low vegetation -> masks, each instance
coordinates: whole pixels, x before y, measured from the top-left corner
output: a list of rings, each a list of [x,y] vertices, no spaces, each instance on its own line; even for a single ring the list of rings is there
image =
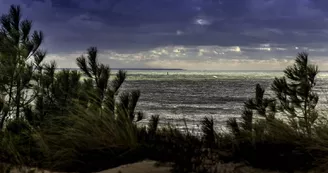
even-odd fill
[[[87,50],[86,54],[75,59],[80,71],[70,70],[57,71],[55,62],[45,63],[46,52],[39,48],[43,40],[43,32],[36,31],[32,32],[32,21],[21,19],[21,11],[19,6],[12,6],[8,14],[1,16],[0,46],[0,172],[7,172],[12,168],[35,167],[55,171],[88,172],[98,171],[128,163],[136,162],[146,159],[173,163],[172,172],[184,172],[211,173],[223,171],[221,164],[235,162],[257,168],[289,172],[314,170],[318,171],[327,170],[326,165],[328,161],[328,128],[325,114],[320,114],[316,107],[319,97],[314,91],[318,67],[309,63],[308,55],[304,52],[297,55],[294,65],[286,68],[284,77],[274,79],[271,88],[273,94],[265,94],[264,88],[258,84],[255,88],[255,96],[246,102],[240,119],[233,118],[227,122],[228,132],[216,131],[213,118],[204,118],[201,124],[202,135],[196,136],[192,131],[182,132],[171,126],[159,127],[159,116],[152,116],[147,126],[143,127],[138,126],[137,122],[143,119],[143,114],[135,110],[140,94],[138,90],[126,91],[122,92],[120,88],[126,79],[127,74],[124,70],[112,75],[109,66],[99,63],[97,57],[97,48],[92,47]]]

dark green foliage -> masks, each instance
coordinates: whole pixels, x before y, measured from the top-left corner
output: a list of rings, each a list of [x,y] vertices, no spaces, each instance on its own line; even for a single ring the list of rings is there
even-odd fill
[[[53,110],[42,109],[48,112],[49,121],[45,121],[45,126],[51,125],[51,128],[47,127],[45,132],[47,136],[46,141],[51,142],[51,147],[48,153],[52,156],[48,162],[57,162],[57,164],[50,164],[54,169],[67,171],[69,170],[94,171],[116,166],[121,163],[127,163],[138,160],[138,154],[134,154],[137,140],[137,127],[134,122],[142,120],[142,113],[135,110],[140,95],[140,91],[126,91],[119,94],[119,88],[125,80],[126,76],[126,72],[122,71],[118,72],[114,79],[110,80],[110,71],[109,67],[99,63],[97,59],[97,49],[92,47],[88,51],[88,61],[83,56],[77,58],[77,62],[86,78],[82,82],[80,72],[65,70],[56,73],[51,81],[53,82],[44,93],[48,92],[50,97],[46,99],[44,103],[51,103],[48,105],[42,104],[47,107],[53,106]],[[91,163],[87,166],[85,163]]]
[[[319,115],[315,108],[318,101],[318,96],[313,90],[315,83],[315,78],[318,71],[318,67],[308,63],[308,55],[305,53],[300,53],[297,57],[294,65],[289,67],[284,71],[285,76],[281,78],[275,78],[271,87],[274,92],[274,97],[268,98],[264,97],[265,90],[258,84],[256,86],[255,98],[249,100],[245,103],[245,107],[239,124],[235,119],[231,119],[227,122],[229,128],[235,136],[234,160],[244,160],[253,166],[264,168],[275,169],[289,171],[299,169],[307,169],[314,166],[315,157],[317,157],[317,153],[309,152],[308,148],[313,144],[304,141],[312,139],[313,134],[312,130],[315,126],[316,121]],[[270,160],[265,159],[270,157]]]
[[[238,122],[237,124],[237,119],[235,118],[231,118],[227,121],[227,125],[230,130],[231,133],[234,134],[235,137],[238,137],[240,134],[240,130]]]
[[[142,112],[134,112],[140,95],[139,91],[125,92],[120,95],[119,90],[126,78],[126,71],[120,71],[111,79],[110,66],[99,63],[97,59],[97,48],[93,47],[89,48],[87,54],[87,59],[82,56],[76,60],[82,72],[71,70],[56,71],[56,62],[43,63],[47,52],[38,49],[43,40],[42,32],[31,30],[33,22],[26,20],[21,20],[21,7],[12,5],[8,14],[1,17],[0,43],[0,128],[4,131],[1,137],[1,147],[13,145],[12,152],[5,152],[6,156],[15,155],[23,156],[17,160],[6,160],[13,163],[24,165],[28,161],[42,167],[64,165],[71,163],[82,163],[84,158],[76,153],[89,154],[94,151],[114,151],[113,157],[134,147],[136,139],[136,128],[135,121],[140,121],[143,117]],[[47,147],[41,147],[40,142],[46,143]],[[71,145],[74,138],[76,145]],[[100,136],[103,140],[94,139]],[[82,80],[83,74],[87,77]],[[92,159],[98,160],[93,156]]]
[[[3,109],[0,113],[1,118],[0,125],[1,130],[9,116],[14,116],[20,119],[21,113],[25,106],[31,103],[36,95],[36,93],[29,95],[27,93],[29,89],[33,88],[33,79],[34,71],[42,62],[46,53],[39,48],[43,40],[43,36],[42,32],[36,31],[31,31],[32,25],[31,21],[21,19],[21,10],[19,6],[12,5],[7,15],[6,14],[1,16],[1,28],[0,33],[1,37],[0,56],[0,66],[1,72],[0,89],[1,95],[6,96],[6,98],[3,103],[5,104],[7,109]]]
[[[214,171],[211,168],[217,163],[218,159],[217,145],[217,134],[214,129],[214,124],[213,119],[208,118],[204,118],[202,125],[204,136],[201,137],[193,135],[188,129],[187,132],[182,132],[177,129],[170,126],[166,127],[158,127],[159,116],[152,116],[148,124],[148,128],[140,128],[138,132],[138,139],[141,146],[140,147],[144,154],[144,157],[161,162],[172,162],[172,172],[189,172],[206,173]]]
[[[203,137],[204,143],[206,147],[213,148],[216,143],[215,135],[216,135],[214,128],[214,122],[213,117],[211,118],[206,117],[202,120],[201,125],[202,123],[201,129],[203,133]]]
[[[83,56],[77,58],[77,64],[81,70],[88,79],[84,81],[84,88],[92,88],[91,91],[94,91],[91,98],[88,102],[92,105],[100,107],[104,107],[109,110],[114,114],[120,114],[124,113],[132,120],[134,120],[136,114],[141,115],[141,113],[135,113],[136,104],[140,96],[140,92],[136,90],[136,91],[127,92],[119,94],[118,95],[119,89],[124,82],[126,78],[126,71],[121,70],[117,72],[114,78],[110,81],[110,69],[108,65],[100,64],[97,59],[97,48],[92,47],[87,50],[87,57]],[[115,100],[115,96],[119,95],[119,100],[117,103]],[[123,110],[125,112],[117,112]],[[115,110],[116,106],[119,109]]]
[[[152,134],[156,134],[158,127],[159,119],[159,115],[154,115],[153,117],[152,115],[148,125],[148,131],[152,136]]]
[[[319,98],[317,94],[313,90],[316,84],[315,79],[318,72],[318,67],[314,65],[308,63],[308,53],[300,53],[297,57],[294,65],[289,67],[284,71],[286,77],[280,78],[276,78],[273,83],[272,88],[277,98],[278,104],[279,109],[283,111],[287,115],[292,126],[294,126],[299,132],[304,134],[310,137],[313,135],[312,132],[313,127],[319,115],[316,109],[315,109]]]
[[[242,129],[244,129],[246,131],[252,132],[253,128],[253,113],[250,109],[246,108],[245,108],[243,112],[241,117],[242,119],[241,125]],[[232,127],[235,128],[236,125],[233,125],[232,123]],[[237,124],[236,123],[235,120],[233,123]],[[235,131],[234,133],[236,133]]]
[[[44,158],[42,150],[45,146],[41,138],[39,133],[35,132],[28,122],[21,119],[17,119],[10,121],[6,127],[6,130],[2,132],[0,147],[1,145],[0,156],[0,161],[2,162],[9,163],[20,166],[21,165],[32,166],[36,166],[38,161]]]
[[[203,173],[220,171],[214,166],[219,162],[244,162],[255,167],[292,172],[301,169],[307,169],[327,164],[328,127],[325,117],[320,116],[316,108],[319,98],[314,91],[316,74],[318,74],[318,67],[310,64],[306,53],[298,54],[294,65],[287,68],[284,72],[284,77],[275,79],[271,87],[275,95],[271,96],[266,95],[263,87],[257,84],[255,90],[255,96],[245,102],[245,106],[240,119],[233,118],[226,121],[230,132],[220,133],[216,132],[213,118],[204,118],[201,122],[201,136],[197,136],[188,130],[184,133],[170,126],[159,126],[159,115],[151,116],[147,128],[136,124],[144,117],[143,113],[135,111],[141,94],[138,90],[121,92],[120,89],[127,77],[127,72],[121,70],[112,76],[109,66],[99,62],[97,57],[98,51],[96,47],[90,47],[87,52],[76,60],[80,71],[70,70],[64,70],[56,71],[56,62],[42,63],[46,56],[46,51],[38,50],[43,40],[42,32],[32,30],[32,22],[21,18],[21,10],[19,6],[11,6],[9,12],[1,17],[0,46],[0,161],[16,166],[39,167],[59,171],[92,172],[146,159],[173,163],[172,172],[190,172]]]

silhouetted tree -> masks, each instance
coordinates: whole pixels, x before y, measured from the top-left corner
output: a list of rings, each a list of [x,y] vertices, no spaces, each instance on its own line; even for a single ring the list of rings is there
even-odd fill
[[[308,53],[299,53],[293,66],[287,67],[284,71],[284,77],[279,78],[275,78],[271,87],[274,93],[275,98],[264,98],[264,90],[258,83],[256,86],[256,94],[254,99],[251,99],[245,102],[245,108],[241,118],[242,118],[240,125],[236,122],[237,121],[232,119],[228,122],[229,126],[235,133],[239,130],[235,128],[241,128],[246,131],[254,130],[254,111],[268,122],[273,121],[275,118],[278,112],[287,117],[289,125],[298,131],[305,134],[310,138],[312,135],[312,129],[319,115],[316,109],[316,106],[318,102],[318,96],[313,89],[316,83],[315,79],[318,72],[318,67],[308,63]]]
[[[313,90],[316,84],[315,78],[318,73],[318,66],[311,64],[309,64],[308,55],[307,53],[299,53],[297,57],[294,65],[287,67],[284,71],[285,76],[281,78],[275,78],[272,87],[278,102],[278,109],[284,113],[284,115],[287,115],[289,122],[292,126],[304,133],[309,137],[313,136],[312,135],[312,129],[318,117],[318,113],[316,109],[316,106],[318,102],[318,96]]]
[[[0,128],[3,128],[5,121],[10,117],[14,116],[18,119],[22,113],[24,108],[32,102],[37,94],[31,89],[36,85],[33,81],[34,72],[41,64],[46,54],[45,52],[40,50],[39,48],[43,40],[43,34],[39,31],[32,32],[32,22],[28,20],[21,20],[21,7],[12,5],[9,11],[9,13],[1,16],[0,44],[0,67],[1,71],[0,90],[2,97],[2,108],[0,113],[1,117],[0,124]]]
[[[255,97],[248,100],[244,103],[244,109],[241,116],[241,122],[239,123],[238,124],[236,118],[232,118],[227,122],[229,129],[236,135],[234,136],[239,136],[241,131],[249,133],[251,136],[256,129],[254,124],[254,120],[263,121],[261,120],[272,121],[276,118],[275,117],[276,111],[275,100],[270,98],[265,98],[264,95],[265,91],[261,86],[260,84],[257,84],[256,87]]]
[[[116,73],[115,79],[110,80],[111,75],[109,66],[99,63],[97,57],[98,52],[96,47],[90,47],[87,51],[87,58],[83,55],[77,58],[77,64],[78,66],[87,78],[84,83],[91,83],[94,87],[92,90],[95,96],[88,100],[92,105],[96,105],[96,107],[101,107],[101,109],[105,108],[110,114],[121,115],[126,115],[132,122],[135,118],[137,114],[138,120],[140,120],[143,114],[140,112],[135,113],[135,109],[140,96],[140,91],[136,90],[123,92],[119,94],[119,90],[126,78],[126,71],[120,70]]]
[[[313,137],[314,128],[319,115],[316,109],[316,105],[318,102],[318,96],[313,89],[315,86],[315,78],[318,73],[318,67],[308,63],[308,54],[304,53],[300,53],[296,58],[294,66],[288,66],[284,72],[284,77],[274,79],[271,89],[274,93],[273,97],[264,97],[265,90],[258,84],[256,86],[256,92],[255,97],[246,101],[244,105],[244,110],[239,123],[235,118],[230,119],[227,123],[235,138],[235,144],[234,155],[238,158],[246,160],[256,166],[286,170],[290,171],[296,169],[304,168],[311,165],[313,158],[306,148],[307,143],[301,143],[300,141]],[[263,159],[270,157],[270,162]]]

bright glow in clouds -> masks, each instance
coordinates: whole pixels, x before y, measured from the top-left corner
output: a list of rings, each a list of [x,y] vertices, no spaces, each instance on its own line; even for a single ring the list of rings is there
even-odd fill
[[[210,25],[213,23],[207,18],[209,17],[204,16],[200,16],[196,18],[195,18],[193,23],[197,25]]]
[[[178,30],[176,32],[177,35],[182,35],[184,33],[182,31]]]
[[[264,48],[259,48],[257,49],[262,50],[271,51],[271,48],[269,47],[262,47]]]
[[[236,46],[234,51],[236,52],[240,52],[241,50],[239,46]]]
[[[98,53],[100,62],[107,64],[114,68],[134,67],[137,68],[180,68],[190,70],[282,70],[288,65],[293,64],[296,54],[289,54],[287,50],[295,50],[295,47],[285,48],[269,45],[259,45],[259,47],[246,47],[234,46],[230,47],[210,46],[197,46],[193,47],[177,46],[170,46],[157,48],[147,51],[132,53],[120,53],[108,50],[106,51],[101,51]],[[60,68],[73,68],[77,67],[75,62],[76,58],[86,52],[80,51],[64,55],[48,55],[46,61],[55,60]],[[310,54],[311,60],[320,65],[319,68],[322,70],[328,70],[328,60],[323,56],[315,56]],[[271,58],[262,59],[261,55],[271,56]],[[314,49],[324,51],[324,49]],[[301,46],[299,50],[296,51],[301,51]]]

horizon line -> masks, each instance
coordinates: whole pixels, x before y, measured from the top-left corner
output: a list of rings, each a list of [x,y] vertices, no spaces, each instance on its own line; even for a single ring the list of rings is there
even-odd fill
[[[112,70],[120,70],[143,71],[178,71],[202,71],[207,72],[205,71],[212,72],[210,71],[221,72],[282,72],[285,70],[205,70],[207,69],[201,70],[186,69],[178,68],[109,68]],[[75,70],[81,70],[78,68],[56,68],[56,70],[68,69]],[[328,70],[323,70],[319,72],[328,72]]]
[[[163,70],[178,71],[184,71],[187,69],[175,68],[109,68],[112,70]],[[58,69],[69,69],[80,70],[80,68],[55,68]]]

